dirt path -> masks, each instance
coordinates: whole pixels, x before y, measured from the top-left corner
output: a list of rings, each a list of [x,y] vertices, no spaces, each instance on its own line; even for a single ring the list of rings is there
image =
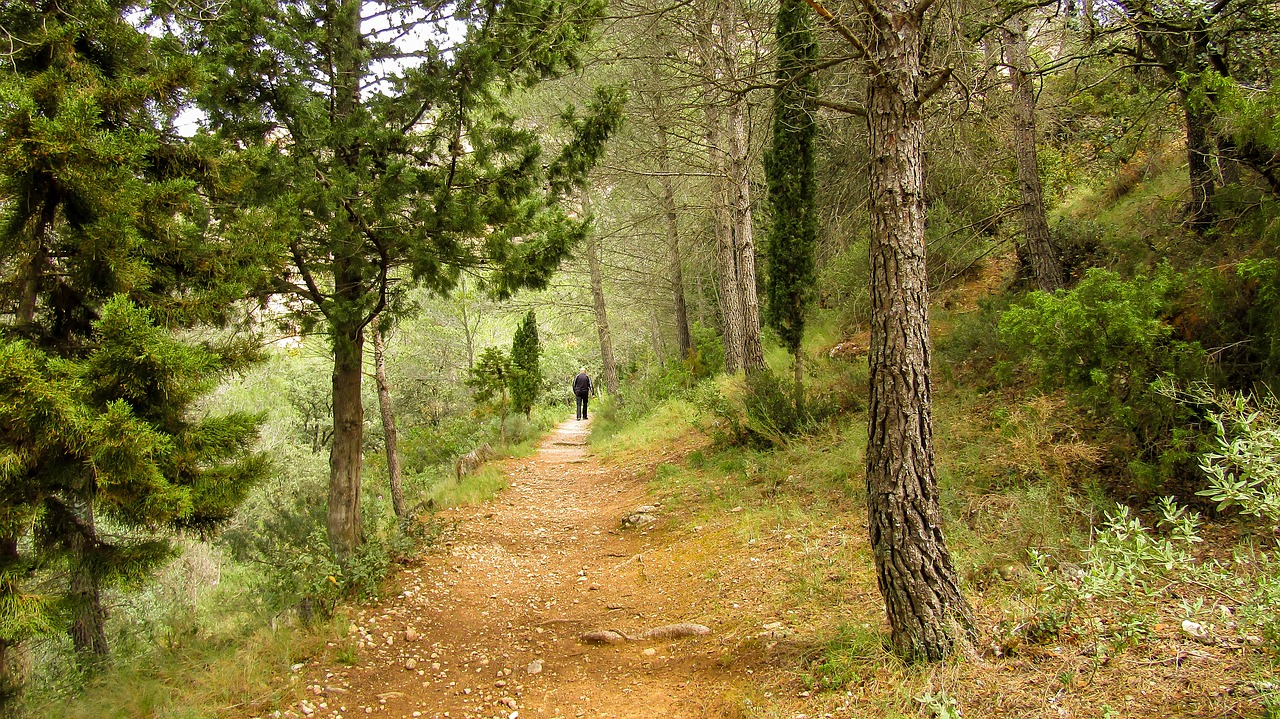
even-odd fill
[[[558,426],[531,458],[507,460],[508,487],[492,502],[439,515],[451,528],[433,550],[398,576],[400,594],[378,605],[364,607],[353,621],[354,663],[309,666],[300,670],[308,686],[307,701],[294,709],[314,717],[361,716],[478,718],[483,717],[702,717],[720,714],[719,697],[733,682],[718,661],[720,641],[715,630],[708,636],[607,646],[586,646],[577,639],[586,630],[615,628],[630,634],[673,622],[712,622],[690,593],[672,585],[669,573],[645,575],[645,560],[659,547],[644,528],[620,529],[621,520],[647,501],[642,470],[604,466],[586,451],[587,422],[568,421]]]

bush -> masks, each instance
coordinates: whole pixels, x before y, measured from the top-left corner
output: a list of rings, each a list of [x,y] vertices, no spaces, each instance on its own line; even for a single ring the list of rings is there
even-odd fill
[[[1244,395],[1215,392],[1201,384],[1190,392],[1192,400],[1212,406],[1207,415],[1215,431],[1214,448],[1201,456],[1200,467],[1208,478],[1209,487],[1197,493],[1217,503],[1218,511],[1235,507],[1243,514],[1275,524],[1280,522],[1280,438],[1280,403],[1270,396],[1255,400]]]
[[[1064,389],[1091,414],[1127,434],[1138,459],[1129,466],[1139,483],[1139,494],[1153,494],[1168,477],[1187,478],[1193,474],[1195,453],[1201,433],[1196,413],[1158,390],[1156,381],[1166,377],[1184,386],[1205,379],[1207,368],[1206,356],[1199,344],[1177,339],[1170,319],[1175,312],[1176,301],[1185,284],[1185,277],[1163,266],[1154,274],[1125,280],[1112,271],[1091,268],[1076,288],[1051,294],[1034,292],[1004,313],[999,322],[999,336],[1014,357],[1020,357],[1046,387]]]

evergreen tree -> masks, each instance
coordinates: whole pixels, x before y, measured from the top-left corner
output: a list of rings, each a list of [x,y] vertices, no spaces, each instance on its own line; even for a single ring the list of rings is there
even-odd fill
[[[509,391],[511,387],[512,375],[511,359],[501,349],[490,347],[482,351],[471,369],[467,384],[474,389],[474,400],[480,403],[494,404],[500,416],[500,436],[502,444],[506,444],[505,421],[507,415]]]
[[[764,160],[770,202],[773,212],[766,248],[768,264],[766,321],[778,334],[784,346],[794,356],[796,408],[800,411],[803,395],[801,353],[805,316],[815,278],[814,252],[817,230],[814,142],[816,130],[812,101],[815,94],[813,67],[817,54],[810,12],[803,0],[782,0],[777,17],[778,64],[773,108],[772,145]]]
[[[246,199],[265,209],[264,229],[285,241],[290,266],[276,288],[294,297],[308,322],[322,321],[332,342],[334,435],[331,449],[327,525],[331,546],[344,562],[362,539],[360,509],[363,433],[361,390],[365,328],[413,282],[442,294],[455,287],[463,270],[483,271],[492,293],[502,298],[523,287],[541,287],[585,229],[568,215],[560,202],[595,160],[620,117],[621,93],[601,91],[586,118],[565,113],[573,139],[548,159],[534,131],[521,128],[501,102],[506,93],[580,65],[576,54],[604,7],[603,0],[564,4],[551,0],[495,0],[427,5],[411,0],[386,0],[374,9],[359,0],[227,0],[213,6],[194,0],[195,7],[178,18],[205,18],[189,29],[193,50],[209,60],[212,81],[200,101],[216,134],[237,140],[260,160],[257,182],[246,188]],[[439,29],[465,27],[461,37]]]
[[[215,217],[207,198],[235,174],[207,149],[184,141],[172,130],[180,99],[195,77],[194,66],[171,41],[142,32],[125,20],[139,5],[118,0],[13,1],[0,4],[0,24],[14,40],[0,78],[0,424],[0,688],[9,699],[21,685],[13,653],[27,637],[66,628],[85,657],[106,653],[102,590],[140,581],[171,554],[167,531],[210,531],[226,520],[266,465],[247,449],[256,437],[257,419],[243,415],[194,419],[194,403],[222,371],[249,359],[248,345],[205,346],[175,339],[168,328],[226,321],[232,301],[257,292],[264,258],[275,254],[257,243],[236,217]]]
[[[512,404],[516,410],[529,416],[533,405],[536,401],[542,384],[542,378],[539,360],[540,352],[538,330],[534,311],[530,309],[513,336],[511,355],[512,374],[511,385]]]

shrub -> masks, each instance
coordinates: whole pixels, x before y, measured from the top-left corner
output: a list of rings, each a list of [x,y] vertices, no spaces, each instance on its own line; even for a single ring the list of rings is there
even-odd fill
[[[1197,493],[1217,503],[1219,511],[1235,507],[1243,514],[1273,523],[1280,523],[1280,439],[1280,403],[1272,396],[1255,399],[1242,394],[1214,392],[1204,384],[1191,389],[1191,398],[1212,407],[1207,414],[1215,432],[1213,449],[1201,456],[1200,467],[1208,478],[1209,487]]]
[[[1140,494],[1153,492],[1166,478],[1190,475],[1200,430],[1195,412],[1157,390],[1155,382],[1165,377],[1184,385],[1206,378],[1206,356],[1199,344],[1176,338],[1171,319],[1186,278],[1164,266],[1151,275],[1125,280],[1112,271],[1091,268],[1076,289],[1054,293],[1034,292],[1002,315],[998,328],[1001,339],[1015,357],[1020,356],[1046,387],[1063,388],[1092,415],[1131,436],[1138,459],[1129,466],[1138,480],[1148,479],[1151,486],[1139,486]]]

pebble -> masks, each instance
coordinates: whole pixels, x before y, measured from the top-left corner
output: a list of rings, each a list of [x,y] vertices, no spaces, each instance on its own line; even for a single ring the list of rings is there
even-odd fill
[[[544,667],[544,663],[542,659],[535,659],[526,666],[527,674],[534,675],[541,673]]]

